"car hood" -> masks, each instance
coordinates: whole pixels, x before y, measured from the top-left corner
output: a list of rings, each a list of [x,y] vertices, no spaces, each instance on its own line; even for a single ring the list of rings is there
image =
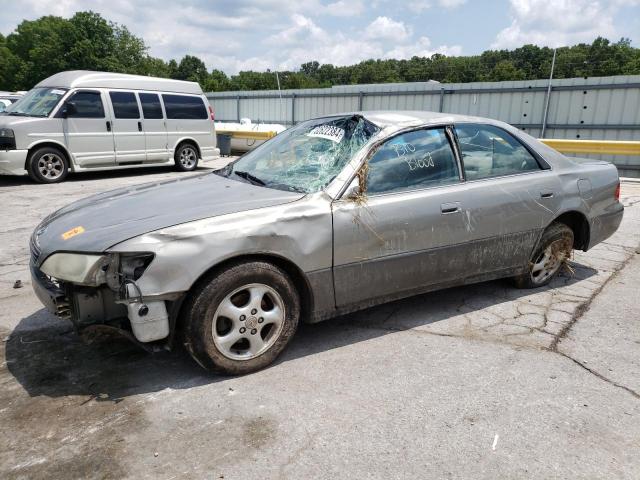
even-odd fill
[[[32,240],[39,252],[39,263],[55,251],[101,252],[125,240],[156,230],[192,221],[287,203],[303,198],[304,194],[261,187],[211,174],[206,174],[189,178],[150,183],[132,187],[127,187],[95,195],[70,204],[47,217],[35,230]]]

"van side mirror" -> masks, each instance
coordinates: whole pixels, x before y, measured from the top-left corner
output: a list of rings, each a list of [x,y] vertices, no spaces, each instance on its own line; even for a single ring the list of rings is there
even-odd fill
[[[343,194],[343,198],[351,199],[355,199],[361,194],[360,187],[359,177],[356,175]]]
[[[77,109],[75,103],[71,101],[67,102],[66,102],[63,108],[62,115],[64,118],[73,117],[76,113],[77,115]]]

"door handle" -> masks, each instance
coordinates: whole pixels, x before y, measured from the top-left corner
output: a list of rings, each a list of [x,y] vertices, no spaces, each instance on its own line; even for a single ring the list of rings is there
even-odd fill
[[[106,128],[108,132],[111,132],[111,123],[110,121],[106,121]]]
[[[553,192],[547,191],[543,192],[541,192],[540,195],[541,198],[552,198],[554,196]]]
[[[459,201],[454,203],[447,203],[441,204],[441,213],[444,214],[449,214],[456,213],[461,211],[460,205]]]
[[[139,120],[138,122],[138,129],[141,133],[142,131],[142,124]]]

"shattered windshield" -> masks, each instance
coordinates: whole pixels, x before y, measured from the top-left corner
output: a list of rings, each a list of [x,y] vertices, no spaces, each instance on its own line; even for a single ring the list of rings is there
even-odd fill
[[[318,119],[304,122],[283,132],[217,173],[221,175],[241,179],[250,183],[278,189],[308,193],[316,192],[326,187],[340,172],[351,159],[380,129],[360,116],[347,116]]]

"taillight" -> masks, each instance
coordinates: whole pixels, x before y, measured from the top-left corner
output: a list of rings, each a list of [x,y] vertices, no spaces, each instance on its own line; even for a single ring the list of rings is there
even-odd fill
[[[618,182],[615,192],[614,196],[615,200],[619,201],[620,199],[620,188],[621,190],[620,182]]]
[[[214,111],[211,105],[209,105],[209,107],[210,117],[212,121],[215,120],[215,116]]]

